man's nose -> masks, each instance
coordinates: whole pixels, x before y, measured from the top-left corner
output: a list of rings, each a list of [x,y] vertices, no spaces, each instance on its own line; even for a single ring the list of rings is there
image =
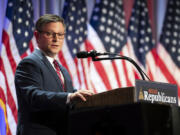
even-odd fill
[[[57,37],[58,38],[56,33],[54,33],[53,36],[53,41],[57,41]]]

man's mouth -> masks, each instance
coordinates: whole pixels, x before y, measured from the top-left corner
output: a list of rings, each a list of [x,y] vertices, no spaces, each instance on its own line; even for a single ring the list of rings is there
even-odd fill
[[[60,45],[53,45],[55,44],[51,45],[53,47],[58,47]]]

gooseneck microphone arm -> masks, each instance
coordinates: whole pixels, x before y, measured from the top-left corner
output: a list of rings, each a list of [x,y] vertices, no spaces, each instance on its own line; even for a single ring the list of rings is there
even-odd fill
[[[93,50],[89,52],[79,52],[77,55],[78,58],[83,58],[92,57],[92,60],[95,61],[107,60],[122,59],[126,60],[132,63],[136,68],[140,74],[143,80],[145,80],[144,74],[146,76],[148,80],[150,80],[149,78],[143,71],[135,61],[129,57],[120,55],[116,53],[111,53],[107,52],[103,53],[98,53],[97,51]],[[101,56],[102,55],[109,55],[109,57],[97,58],[97,56]],[[112,55],[114,56],[116,57],[112,57]]]
[[[135,61],[128,57],[124,56],[118,55],[118,57],[112,57],[104,58],[100,58],[92,57],[92,60],[95,61],[108,60],[121,59],[127,60],[128,61],[132,63],[136,68],[140,74],[143,80],[145,80],[144,74],[148,79],[149,81],[150,79],[149,78],[138,65]]]

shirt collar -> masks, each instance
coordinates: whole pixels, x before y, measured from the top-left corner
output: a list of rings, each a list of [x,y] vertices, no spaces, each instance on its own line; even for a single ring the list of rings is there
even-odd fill
[[[52,65],[53,65],[53,62],[56,58],[49,57],[45,52],[38,47],[36,48],[41,51],[45,56]]]
[[[52,65],[53,64],[54,58],[50,57],[46,55],[46,57],[49,61]]]

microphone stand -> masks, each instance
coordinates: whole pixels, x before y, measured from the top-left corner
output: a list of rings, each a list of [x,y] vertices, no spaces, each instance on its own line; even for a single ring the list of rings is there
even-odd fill
[[[143,80],[145,80],[144,74],[150,81],[149,77],[142,71],[142,70],[134,60],[128,57],[119,55],[115,57],[109,57],[101,58],[97,58],[94,56],[92,56],[92,60],[95,61],[108,60],[120,59],[124,59],[127,60],[133,64],[136,68],[140,74]],[[111,55],[118,55],[116,54],[108,54]]]

